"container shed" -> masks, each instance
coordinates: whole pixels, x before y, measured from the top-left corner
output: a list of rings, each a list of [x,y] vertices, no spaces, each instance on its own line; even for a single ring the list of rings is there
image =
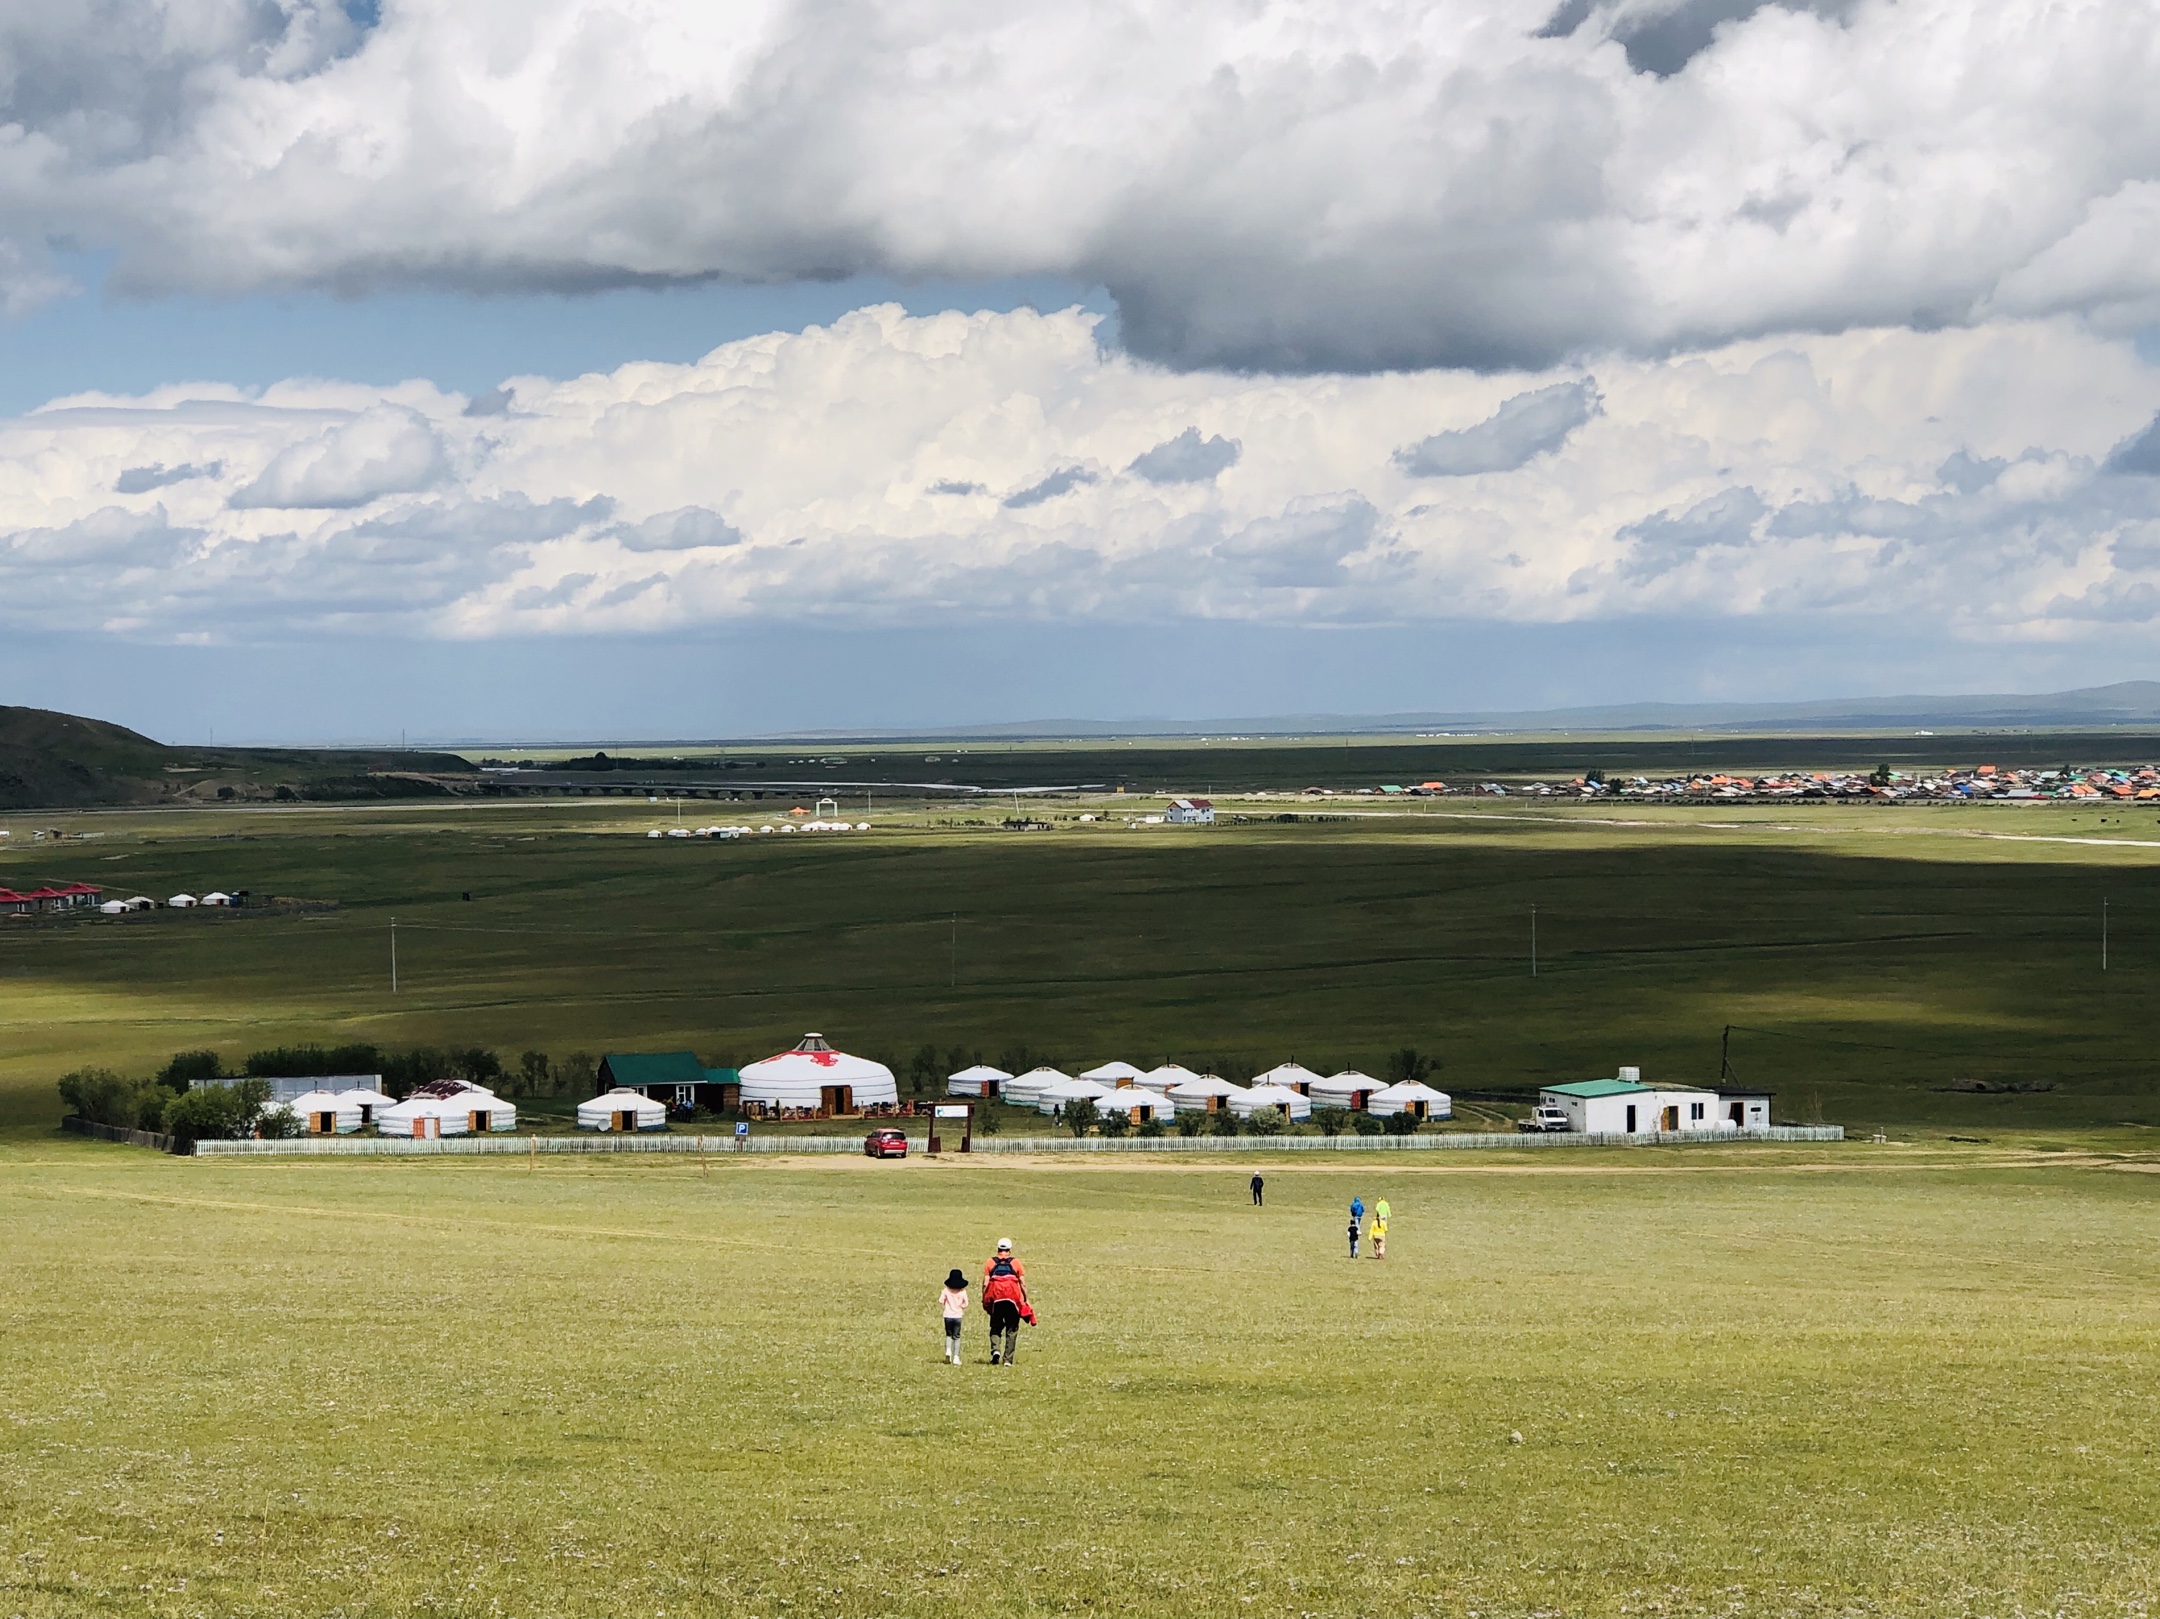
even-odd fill
[[[618,1087],[580,1103],[576,1111],[576,1125],[580,1129],[629,1133],[640,1130],[662,1130],[667,1125],[667,1111],[662,1103],[628,1087]]]

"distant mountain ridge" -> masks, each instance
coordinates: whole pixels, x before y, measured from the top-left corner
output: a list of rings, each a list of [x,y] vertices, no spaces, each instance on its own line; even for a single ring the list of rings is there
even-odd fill
[[[1291,735],[1446,731],[1452,733],[1542,732],[1585,733],[1708,731],[1890,730],[1943,725],[1968,728],[2160,726],[2160,680],[2134,680],[2056,693],[1961,696],[1904,695],[1778,703],[1646,703],[1538,710],[1285,715],[1201,720],[1141,719],[1114,722],[1062,719],[932,729],[787,733],[800,738],[1026,738],[1152,736]]]

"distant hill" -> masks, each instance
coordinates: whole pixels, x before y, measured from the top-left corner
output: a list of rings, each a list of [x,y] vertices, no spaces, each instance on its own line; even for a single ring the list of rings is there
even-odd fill
[[[0,810],[121,805],[386,798],[445,795],[459,790],[477,775],[473,764],[454,754],[392,750],[340,750],[175,748],[109,722],[43,710],[0,705]]]
[[[806,739],[880,738],[991,739],[1181,736],[1527,732],[1573,734],[1684,732],[1785,733],[1933,728],[1986,729],[2160,727],[2160,681],[2138,680],[2045,695],[1887,696],[1786,703],[1650,703],[1542,710],[1414,712],[1253,716],[1199,720],[1155,719],[1108,721],[1061,719],[906,731],[790,733]]]

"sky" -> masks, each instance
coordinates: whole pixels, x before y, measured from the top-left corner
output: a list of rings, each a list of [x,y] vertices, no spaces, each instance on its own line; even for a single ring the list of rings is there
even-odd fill
[[[2160,20],[2142,0],[1460,0],[1342,5],[666,3],[648,0],[139,0],[0,11],[0,699],[100,714],[178,741],[667,738],[1005,722],[1454,711],[1610,702],[2051,689],[2152,675],[2160,553]]]

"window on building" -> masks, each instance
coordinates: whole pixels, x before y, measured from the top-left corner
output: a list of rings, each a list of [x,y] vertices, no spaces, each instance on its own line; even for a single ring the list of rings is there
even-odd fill
[[[1690,1121],[1702,1121],[1705,1116],[1705,1104],[1699,1102],[1690,1104]]]

